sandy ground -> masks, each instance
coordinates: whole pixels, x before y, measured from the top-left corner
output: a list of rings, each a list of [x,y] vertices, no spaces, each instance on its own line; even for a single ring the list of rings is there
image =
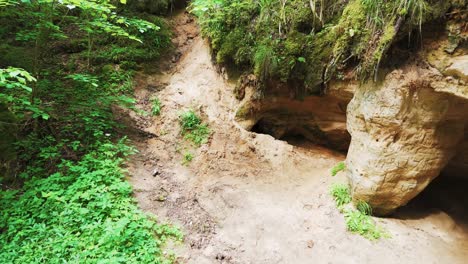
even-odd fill
[[[141,208],[156,215],[161,221],[173,223],[181,227],[185,235],[184,243],[168,246],[177,254],[179,263],[266,263],[437,263],[468,263],[468,231],[465,223],[437,209],[418,214],[402,211],[397,218],[376,219],[379,225],[387,229],[392,238],[371,241],[346,231],[344,219],[335,206],[329,194],[330,185],[334,182],[345,182],[345,175],[330,176],[329,169],[346,156],[308,143],[298,147],[262,134],[251,133],[240,128],[233,119],[238,103],[233,95],[233,85],[224,78],[213,64],[208,43],[199,36],[196,24],[187,14],[179,14],[173,18],[176,34],[173,42],[178,48],[173,58],[173,63],[157,74],[140,74],[135,83],[135,91],[139,107],[149,111],[151,106],[150,99],[158,96],[163,106],[161,115],[156,117],[143,117],[130,112],[127,118],[137,131],[146,131],[131,136],[140,152],[129,164],[129,180],[134,187],[135,195]],[[180,134],[178,115],[189,108],[198,111],[209,125],[212,132],[209,142],[198,148],[190,145]],[[194,160],[186,165],[182,165],[184,153],[193,153]]]

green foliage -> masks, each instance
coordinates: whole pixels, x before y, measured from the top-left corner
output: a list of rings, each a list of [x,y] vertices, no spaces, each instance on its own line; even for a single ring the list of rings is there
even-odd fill
[[[388,235],[383,229],[378,227],[370,216],[365,214],[360,211],[348,209],[344,211],[344,214],[346,222],[347,229],[350,231],[361,235],[368,239],[372,240],[379,239],[383,237],[388,237]]]
[[[336,203],[337,207],[341,209],[345,205],[351,202],[352,199],[349,190],[348,186],[344,184],[334,184],[331,189],[330,194],[333,196]]]
[[[190,111],[185,112],[180,115],[180,122],[182,129],[182,133],[185,139],[192,141],[197,147],[207,142],[210,134],[211,133],[209,129],[207,124],[202,124],[201,119],[196,114],[193,110],[188,110]]]
[[[170,9],[171,11],[174,7],[175,2],[171,0],[129,0],[128,3],[129,8],[133,8],[140,12],[143,12],[153,14],[159,14],[157,15],[166,14]]]
[[[323,84],[336,77],[337,73],[345,69],[355,73],[357,79],[366,80],[375,76],[384,56],[399,32],[410,32],[428,20],[440,18],[457,1],[401,0],[353,0],[349,1],[309,0],[274,1],[266,0],[256,1],[244,0],[193,0],[189,9],[198,16],[203,34],[209,38],[219,63],[233,63],[242,69],[253,71],[261,81],[257,83],[262,86],[269,80],[280,81],[295,86],[297,93],[319,93]]]
[[[258,46],[254,56],[254,73],[258,76],[260,80],[265,81],[271,77],[274,74],[277,67],[278,59],[270,45],[264,45]]]
[[[0,181],[2,185],[0,192],[0,263],[171,263],[174,259],[163,252],[161,248],[167,239],[181,239],[180,231],[170,226],[160,224],[139,210],[132,196],[131,186],[125,181],[122,164],[127,156],[134,152],[118,134],[119,124],[114,120],[112,109],[114,105],[133,107],[135,101],[132,97],[132,82],[137,62],[138,56],[155,58],[168,46],[168,34],[155,24],[162,21],[155,18],[149,20],[121,15],[112,3],[117,1],[40,0],[32,1],[0,1],[0,35],[4,41],[0,47],[0,55],[4,58],[0,63],[0,122],[1,137],[0,144]],[[101,58],[97,56],[110,44],[119,50],[113,54],[124,54],[127,48],[129,55],[116,58]],[[8,159],[15,159],[13,168],[8,167]]]
[[[377,226],[371,216],[372,214],[372,208],[367,202],[363,201],[358,201],[356,205],[357,210],[353,208],[350,204],[352,200],[348,186],[344,184],[333,184],[330,192],[333,197],[340,212],[344,213],[347,229],[348,231],[359,234],[366,238],[371,240],[378,239],[384,237],[390,237],[385,230]]]
[[[154,24],[159,25],[157,30],[146,31],[142,33],[136,28],[129,28],[128,31],[142,40],[142,43],[134,41],[128,41],[124,39],[118,39],[114,43],[103,46],[98,50],[94,60],[98,62],[104,62],[119,63],[125,67],[130,66],[131,70],[137,66],[135,65],[128,65],[129,62],[149,62],[159,58],[163,50],[170,48],[171,44],[169,27],[163,19],[148,15],[143,16],[143,17]]]
[[[180,125],[181,123],[183,133],[184,133],[188,131],[196,129],[197,126],[201,124],[201,120],[193,110],[188,110],[190,111],[185,112],[180,115]]]
[[[10,67],[5,69],[0,69],[0,104],[6,105],[13,114],[20,118],[24,118],[26,112],[30,112],[33,118],[41,117],[47,120],[50,116],[39,107],[40,101],[32,99],[31,96],[32,88],[28,84],[36,81],[37,80],[26,71],[19,68]]]
[[[336,176],[337,173],[346,169],[346,166],[344,162],[343,161],[338,163],[331,169],[331,174],[332,176]]]
[[[160,100],[157,98],[153,98],[151,101],[152,105],[152,109],[151,111],[153,116],[159,116],[161,112],[161,106],[162,108]]]
[[[199,124],[201,125],[197,125],[195,129],[189,131],[185,134],[184,138],[191,141],[197,146],[199,146],[206,143],[207,142],[210,135],[210,130],[206,124]]]
[[[372,215],[372,208],[367,202],[363,201],[358,201],[356,205],[357,210],[363,214],[368,215]]]
[[[58,170],[47,177],[41,177],[34,169],[26,170],[24,174],[31,174],[20,191],[1,191],[0,202],[2,209],[0,216],[0,259],[2,263],[51,263],[72,262],[99,263],[104,261],[111,263],[168,263],[161,249],[166,240],[172,238],[181,239],[180,231],[170,226],[157,224],[137,208],[131,195],[131,186],[125,181],[121,165],[125,157],[134,151],[121,141],[115,144],[109,141],[98,141],[93,144],[92,149],[79,160],[63,160],[57,165]]]
[[[186,165],[192,161],[193,159],[194,158],[192,153],[188,152],[184,154],[183,160],[182,164],[185,165]]]

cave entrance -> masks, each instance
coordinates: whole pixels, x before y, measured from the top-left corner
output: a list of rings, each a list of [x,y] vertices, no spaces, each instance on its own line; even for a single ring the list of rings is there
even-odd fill
[[[314,145],[315,145],[312,141],[308,139],[303,135],[299,133],[295,132],[290,132],[283,135],[283,136],[278,139],[284,141],[285,141],[294,146],[301,147],[311,147]]]
[[[262,118],[263,119],[258,120],[255,124],[250,130],[252,132],[258,133],[261,134],[267,134],[272,136],[274,137],[276,137],[272,134],[271,129],[268,129],[269,123],[270,122],[266,122],[266,120]]]
[[[468,177],[456,177],[446,172],[442,172],[440,176],[433,180],[420,194],[410,201],[407,205],[402,207],[395,212],[394,216],[401,219],[428,219],[444,226],[453,225],[453,223],[462,228],[465,233],[468,233]]]
[[[342,135],[334,134],[326,134],[316,125],[307,124],[306,122],[291,122],[291,120],[274,118],[269,119],[267,118],[260,118],[250,130],[252,132],[269,135],[279,140],[285,141],[289,144],[297,147],[306,148],[313,148],[317,146],[321,146],[342,152],[346,152],[349,146],[350,138],[349,134],[346,133]]]

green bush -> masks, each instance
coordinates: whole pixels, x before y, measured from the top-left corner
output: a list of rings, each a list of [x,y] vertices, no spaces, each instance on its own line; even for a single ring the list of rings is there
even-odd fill
[[[200,146],[202,144],[206,143],[210,134],[210,131],[207,124],[202,124],[200,117],[197,116],[193,110],[188,110],[190,111],[185,112],[180,115],[180,122],[182,129],[182,133],[185,139],[192,141],[196,146]]]
[[[0,64],[0,119],[15,122],[15,130],[2,131],[14,134],[7,144],[0,143],[3,152],[5,147],[15,155],[14,177],[4,177],[4,170],[0,167],[0,208],[0,263],[172,263],[175,258],[163,252],[162,247],[168,239],[180,240],[182,234],[175,228],[158,222],[138,209],[130,185],[125,179],[123,163],[128,155],[134,152],[119,135],[121,125],[115,121],[112,110],[115,105],[134,107],[133,86],[134,69],[141,60],[147,61],[158,57],[162,50],[170,46],[169,36],[163,20],[153,17],[146,20],[133,18],[136,14],[123,15],[108,0],[98,1],[75,1],[73,6],[61,1],[23,1],[0,8],[1,21],[0,34],[5,43],[0,46],[0,55],[5,58]],[[24,68],[30,72],[11,66]]]

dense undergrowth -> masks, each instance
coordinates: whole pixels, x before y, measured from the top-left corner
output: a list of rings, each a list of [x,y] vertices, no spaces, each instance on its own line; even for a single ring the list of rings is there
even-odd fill
[[[398,36],[411,33],[413,29],[420,29],[423,23],[440,18],[453,6],[463,6],[465,1],[415,0],[342,0],[338,1],[324,0],[282,0],[278,1],[262,0],[258,1],[246,0],[193,0],[191,9],[199,18],[203,34],[209,38],[218,63],[233,64],[245,70],[254,72],[258,79],[259,86],[264,88],[270,80],[285,82],[308,93],[320,93],[323,85],[331,79],[354,78],[365,80],[375,77],[379,67],[388,49]]]
[[[77,1],[73,0],[53,1],[10,1],[0,0],[0,35],[3,41],[0,45],[0,117],[0,187],[0,263],[170,263],[172,258],[160,249],[168,238],[181,239],[180,231],[170,226],[161,224],[139,211],[131,195],[131,187],[124,179],[123,161],[134,151],[118,132],[120,126],[113,120],[112,107],[118,105],[132,107],[132,80],[134,72],[147,62],[157,59],[163,51],[170,47],[169,31],[163,19],[147,14],[130,12],[116,1]],[[160,110],[153,108],[153,115]]]

